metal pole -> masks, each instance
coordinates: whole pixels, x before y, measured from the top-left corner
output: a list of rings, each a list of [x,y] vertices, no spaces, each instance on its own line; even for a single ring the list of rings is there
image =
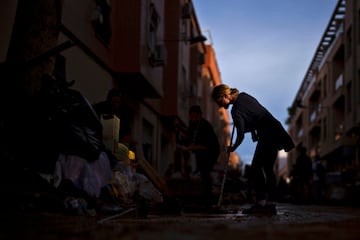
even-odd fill
[[[228,169],[228,165],[230,157],[230,152],[227,151],[227,157],[225,165],[224,174],[222,181],[220,192],[220,193],[217,206],[219,207],[221,206],[223,194],[225,182],[226,181],[226,177]],[[232,143],[235,130],[235,125],[233,125],[232,134],[231,132],[230,148],[232,145]]]

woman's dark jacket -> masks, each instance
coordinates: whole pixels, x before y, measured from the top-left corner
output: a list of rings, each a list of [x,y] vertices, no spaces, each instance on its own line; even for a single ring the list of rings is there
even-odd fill
[[[294,148],[294,143],[289,135],[278,120],[274,118],[272,114],[253,97],[247,93],[241,92],[238,96],[232,107],[231,112],[232,117],[237,131],[237,137],[232,149],[235,149],[241,144],[244,138],[244,134],[248,132],[252,132],[253,140],[255,141],[259,140],[268,142],[274,145],[279,150],[283,149],[287,152]]]

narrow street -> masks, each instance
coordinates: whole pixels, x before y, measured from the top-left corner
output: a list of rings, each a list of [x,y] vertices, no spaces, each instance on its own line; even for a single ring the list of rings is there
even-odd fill
[[[241,214],[241,209],[248,205],[224,207],[226,214],[183,213],[179,215],[150,215],[146,218],[136,218],[134,212],[112,219],[107,216],[98,216],[92,217],[61,215],[52,213],[29,213],[11,217],[6,219],[2,216],[2,224],[1,239],[122,239],[243,239],[359,239],[360,233],[360,208],[337,206],[297,205],[282,203],[278,205],[278,215],[271,217],[246,216]]]

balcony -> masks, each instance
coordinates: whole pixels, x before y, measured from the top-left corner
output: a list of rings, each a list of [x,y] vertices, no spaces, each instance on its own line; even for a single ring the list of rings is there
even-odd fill
[[[340,74],[336,80],[335,82],[335,86],[334,87],[335,91],[339,89],[339,88],[343,86],[344,81],[343,76],[343,74]]]

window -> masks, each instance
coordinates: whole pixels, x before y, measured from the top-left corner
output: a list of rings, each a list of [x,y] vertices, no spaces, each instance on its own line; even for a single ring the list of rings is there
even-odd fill
[[[108,46],[109,45],[112,33],[111,30],[110,18],[111,8],[109,0],[96,0],[96,6],[92,20],[92,24],[96,35],[102,42]]]
[[[346,89],[346,112],[349,112],[347,113],[351,112],[352,108],[350,107],[352,107],[351,102],[352,104],[352,91],[351,93],[352,86],[351,82],[349,82]]]
[[[148,57],[148,58],[150,65],[154,67],[161,66],[165,65],[167,60],[167,52],[166,48],[164,44],[158,44],[157,41],[157,32],[159,27],[160,19],[159,15],[153,3],[151,3],[149,7],[149,10],[147,20],[147,43],[149,52]]]
[[[148,23],[148,27],[147,36],[148,46],[151,51],[155,50],[156,40],[156,33],[158,28],[159,22],[159,16],[153,3],[151,3],[149,8]]]
[[[327,118],[324,118],[323,121],[323,131],[322,132],[323,136],[323,140],[326,141],[327,139],[327,129],[328,131],[327,126]]]
[[[351,57],[352,53],[352,29],[350,25],[348,32],[347,30],[346,39],[346,46],[345,44],[346,52],[346,57],[347,59]]]
[[[358,44],[360,44],[360,9],[358,12]]]
[[[152,166],[154,166],[153,157],[153,144],[152,146],[154,135],[154,126],[148,121],[144,119],[143,120],[142,126],[143,130],[143,136],[142,145],[144,157]]]
[[[357,98],[357,103],[360,103],[360,96],[357,94],[355,94]],[[360,77],[360,69],[358,69],[357,76],[358,74],[357,78],[359,81]],[[360,84],[359,83],[357,84],[358,88],[358,92],[360,92]]]
[[[340,74],[336,80],[335,79],[335,84],[334,89],[337,90],[341,87],[343,86],[343,82],[344,82],[343,78],[343,74]]]
[[[182,42],[185,43],[185,44],[189,42],[187,41],[188,37],[188,21],[182,21],[181,24],[181,39],[185,40]]]
[[[323,97],[326,98],[327,94],[327,75],[325,75],[323,79]]]

